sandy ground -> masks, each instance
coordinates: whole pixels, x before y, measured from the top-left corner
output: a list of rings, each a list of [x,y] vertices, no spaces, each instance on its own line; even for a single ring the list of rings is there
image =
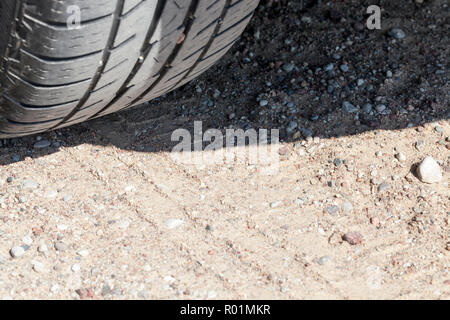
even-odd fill
[[[384,1],[382,30],[371,31],[364,28],[365,6],[357,2],[263,1],[246,33],[221,62],[192,83],[145,106],[44,135],[1,141],[0,157],[0,299],[230,299],[450,299],[449,203],[450,144],[448,61],[448,8],[443,1],[401,1],[402,10]],[[173,160],[171,134],[177,127],[191,130],[198,119],[205,128],[280,129],[279,168],[275,175],[265,175],[258,164],[238,163],[196,166]],[[421,183],[414,170],[427,155],[437,160],[443,177],[437,184]],[[402,28],[407,37],[397,40],[388,34],[392,27]],[[342,238],[349,232],[358,233],[354,245]],[[345,109],[344,102],[350,103],[356,110]],[[250,145],[248,151],[262,146]]]

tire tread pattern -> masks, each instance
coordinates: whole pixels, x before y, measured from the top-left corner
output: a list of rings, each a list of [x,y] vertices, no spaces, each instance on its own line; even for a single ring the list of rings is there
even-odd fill
[[[228,50],[243,31],[258,4],[257,0],[66,0],[21,0],[15,2],[15,17],[6,51],[0,53],[4,57],[1,64],[0,89],[0,138],[26,135],[63,127],[130,107],[152,99],[184,84],[200,74],[213,64]],[[72,13],[69,6],[79,6],[81,20],[78,28],[67,28],[66,22]],[[6,27],[0,21],[0,30]]]

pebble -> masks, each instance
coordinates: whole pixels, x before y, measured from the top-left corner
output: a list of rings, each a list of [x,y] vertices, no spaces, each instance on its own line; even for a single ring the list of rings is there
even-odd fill
[[[332,63],[327,64],[324,68],[324,71],[332,71],[334,68],[334,64]]]
[[[393,28],[389,31],[389,35],[394,38],[397,39],[402,39],[406,37],[405,33],[402,29],[398,28]]]
[[[276,208],[280,206],[282,203],[282,201],[275,201],[271,203],[270,202],[270,207],[272,208]]]
[[[61,287],[57,284],[53,284],[50,288],[50,291],[54,294],[58,292],[60,288]]]
[[[39,141],[34,144],[34,148],[37,149],[43,149],[49,147],[51,145],[50,141],[46,140],[41,140]]]
[[[314,132],[310,129],[306,128],[302,128],[301,131],[304,138],[312,137],[313,133]]]
[[[346,111],[348,113],[354,113],[359,111],[359,108],[355,107],[354,105],[347,101],[344,101],[343,103],[343,107],[344,111]]]
[[[438,126],[435,126],[434,129],[437,133],[443,133],[443,131],[442,127]]]
[[[259,104],[262,108],[263,107],[268,105],[268,101],[263,99],[264,100],[260,100]]]
[[[425,145],[425,141],[421,140],[417,141],[415,144],[415,148],[419,151],[421,151]]]
[[[22,184],[22,187],[25,189],[36,189],[38,186],[39,185],[35,182],[31,180],[24,180]]]
[[[71,266],[71,270],[76,273],[77,272],[81,271],[79,270],[81,269],[79,264],[74,264]]]
[[[333,260],[332,259],[330,256],[323,256],[319,258],[317,262],[319,263],[317,264],[324,265],[329,262]]]
[[[349,232],[345,234],[344,234],[342,238],[342,240],[347,242],[352,245],[356,245],[361,243],[362,241],[362,235],[358,232]]]
[[[130,221],[126,219],[122,219],[118,221],[117,224],[118,227],[123,230],[127,229],[130,225]]]
[[[177,279],[171,276],[164,276],[163,279],[165,282],[173,282]]]
[[[42,244],[38,247],[38,251],[42,253],[46,252],[48,251],[48,247],[44,244]]]
[[[379,184],[378,189],[377,187],[378,192],[383,192],[391,189],[391,185],[390,184],[386,182],[381,182],[383,183]]]
[[[362,110],[363,108],[363,111],[367,114],[371,113],[372,109],[372,105],[368,103],[366,103],[365,105],[364,103]]]
[[[431,184],[440,182],[443,178],[440,166],[439,165],[431,156],[427,156],[419,165],[417,168],[417,173],[418,177],[422,182]]]
[[[312,22],[312,18],[308,16],[302,16],[301,21],[308,24]]]
[[[56,242],[54,246],[57,251],[65,251],[67,248],[66,244],[62,242]]]
[[[213,97],[217,99],[219,96],[220,98],[221,92],[221,91],[217,89],[215,89],[214,92]]]
[[[333,162],[336,167],[339,167],[340,166],[342,162],[341,159],[337,158],[335,158]]]
[[[289,72],[293,71],[293,70],[295,67],[295,65],[291,63],[284,63],[282,67],[284,71],[289,73]]]
[[[79,256],[84,257],[88,256],[89,255],[89,251],[85,249],[81,250],[80,249],[77,253]]]
[[[45,270],[43,263],[36,261],[32,261],[31,264],[32,262],[32,267],[35,272],[40,273],[44,272]]]
[[[353,206],[351,202],[347,201],[346,201],[342,203],[341,207],[342,211],[347,212],[351,211],[353,210]]]
[[[372,217],[370,218],[370,222],[373,226],[374,225],[378,227],[380,224],[380,219],[377,217]]]
[[[339,211],[339,207],[337,205],[333,205],[328,207],[327,206],[324,210],[326,214],[327,213],[331,215],[331,216],[335,216]]]
[[[173,229],[178,227],[181,226],[184,222],[183,220],[179,219],[167,219],[164,223],[169,229]]]
[[[33,241],[31,237],[28,235],[27,235],[22,238],[22,242],[26,245],[30,246],[31,245]]]
[[[103,295],[101,296],[105,296],[108,295],[111,291],[111,287],[109,285],[105,284],[102,288],[101,294]]]
[[[349,68],[347,64],[344,64],[340,65],[340,70],[343,72],[348,72],[349,70]]]
[[[394,156],[396,157],[398,161],[403,162],[407,161],[406,160],[406,156],[402,153],[400,153],[402,152],[398,153]]]
[[[292,133],[297,127],[298,126],[297,122],[293,121],[289,122],[289,123],[286,129],[286,130],[288,133]]]
[[[382,104],[378,105],[377,105],[375,109],[376,109],[377,112],[381,113],[386,110],[386,106]]]
[[[57,196],[58,192],[55,190],[48,190],[50,191],[46,192],[44,196],[46,197],[44,198],[53,199]]]
[[[11,247],[10,254],[13,258],[17,258],[22,256],[25,252],[24,248],[20,246],[16,246],[12,248]]]

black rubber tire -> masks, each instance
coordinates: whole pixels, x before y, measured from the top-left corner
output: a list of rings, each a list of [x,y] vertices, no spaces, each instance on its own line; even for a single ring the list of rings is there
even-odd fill
[[[0,138],[23,136],[67,126],[146,102],[178,87],[193,79],[212,65],[230,48],[243,31],[258,4],[257,0],[51,0],[0,0]],[[74,4],[80,9],[81,25],[77,28],[68,28],[67,21],[73,13],[68,8]]]

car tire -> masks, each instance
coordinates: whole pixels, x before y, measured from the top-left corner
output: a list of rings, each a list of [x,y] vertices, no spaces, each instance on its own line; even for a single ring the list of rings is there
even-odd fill
[[[0,8],[0,137],[4,138],[28,135],[64,127],[141,104],[183,85],[205,71],[224,55],[242,33],[258,4],[258,0],[51,0],[1,0]]]

